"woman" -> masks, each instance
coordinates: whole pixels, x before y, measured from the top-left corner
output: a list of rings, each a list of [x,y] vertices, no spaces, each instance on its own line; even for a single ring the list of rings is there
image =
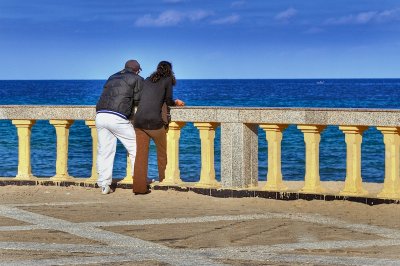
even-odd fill
[[[164,122],[162,116],[162,107],[164,103],[168,106],[184,106],[184,102],[178,99],[174,101],[173,96],[172,87],[177,83],[172,68],[172,64],[166,61],[162,61],[157,65],[157,70],[148,77],[144,82],[140,100],[137,111],[134,117],[134,124],[136,136],[137,147],[137,151],[134,168],[133,187],[134,194],[146,194],[150,192],[147,187],[148,159],[149,147],[150,139],[153,139],[157,150],[157,154],[159,181],[163,181],[165,174],[165,170],[167,162],[166,147],[166,131]]]

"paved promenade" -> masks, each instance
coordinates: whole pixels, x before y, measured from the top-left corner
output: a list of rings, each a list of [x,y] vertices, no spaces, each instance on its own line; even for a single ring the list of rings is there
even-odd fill
[[[133,195],[129,189],[118,189],[110,195],[101,195],[99,189],[79,187],[13,186],[2,186],[0,192],[0,265],[186,265],[366,265],[400,265],[400,204],[385,204],[370,206],[355,202],[306,200],[284,201],[255,198],[215,198],[190,192],[156,191],[146,195]]]

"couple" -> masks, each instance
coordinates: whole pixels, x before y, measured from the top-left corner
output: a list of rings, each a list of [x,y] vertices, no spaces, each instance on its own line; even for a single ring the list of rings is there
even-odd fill
[[[156,71],[144,80],[139,74],[142,69],[136,60],[128,60],[124,69],[109,77],[104,86],[103,92],[96,106],[96,125],[98,137],[98,149],[97,160],[98,184],[101,188],[102,194],[109,194],[111,189],[113,165],[118,138],[128,151],[133,171],[133,193],[138,194],[145,194],[149,193],[147,185],[148,158],[150,138],[156,143],[159,178],[160,183],[164,178],[167,161],[166,148],[166,133],[165,122],[162,117],[162,106],[184,106],[184,102],[178,99],[174,101],[172,89],[176,82],[171,63],[166,61],[161,61],[158,65]],[[135,114],[135,106],[137,106],[137,111]]]

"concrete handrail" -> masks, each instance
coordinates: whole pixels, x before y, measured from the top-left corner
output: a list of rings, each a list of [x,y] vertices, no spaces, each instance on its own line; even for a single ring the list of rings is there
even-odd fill
[[[171,113],[172,120],[177,121],[204,122],[231,123],[250,123],[259,124],[263,123],[278,124],[291,124],[330,125],[353,125],[376,126],[400,126],[400,110],[384,109],[362,109],[340,108],[270,108],[248,107],[208,107],[201,106],[197,107],[180,107],[172,108]],[[54,106],[48,105],[0,105],[0,120],[26,119],[39,120],[61,119],[76,120],[94,120],[96,112],[94,106],[88,105],[75,106],[61,105]]]

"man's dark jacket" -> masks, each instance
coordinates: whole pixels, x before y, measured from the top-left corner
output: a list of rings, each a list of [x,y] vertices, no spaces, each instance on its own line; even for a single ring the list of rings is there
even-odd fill
[[[134,112],[134,107],[138,105],[143,84],[143,78],[135,73],[129,68],[125,68],[125,69],[109,77],[109,78],[105,84],[102,94],[99,100],[96,105],[96,111],[109,111],[116,112],[123,115],[128,119]]]

